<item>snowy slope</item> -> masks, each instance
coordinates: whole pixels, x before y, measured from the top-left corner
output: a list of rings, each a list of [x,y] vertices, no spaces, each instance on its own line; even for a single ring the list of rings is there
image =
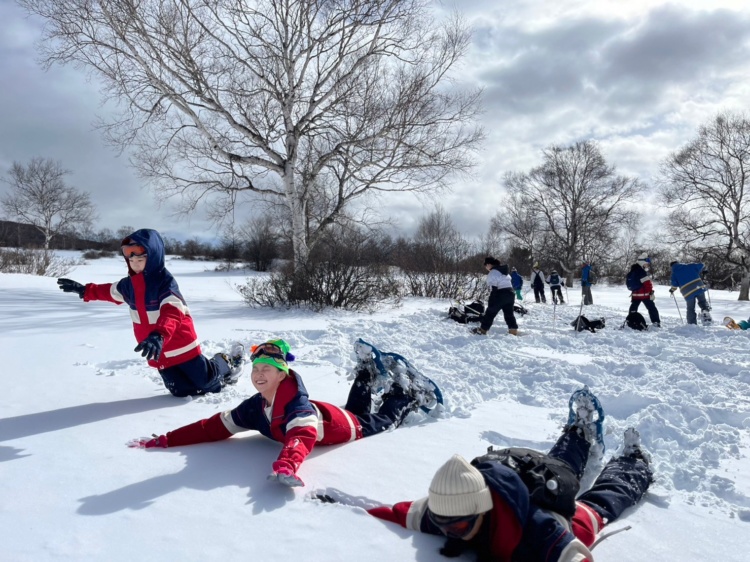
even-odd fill
[[[3,352],[3,407],[0,416],[0,530],[0,561],[81,560],[218,560],[247,558],[275,560],[304,555],[307,560],[439,560],[440,539],[416,534],[369,517],[359,508],[310,501],[310,491],[328,489],[362,506],[423,497],[434,471],[455,452],[471,459],[491,445],[551,446],[564,420],[569,393],[586,383],[598,394],[608,415],[607,448],[616,451],[626,426],[637,426],[654,458],[658,482],[648,500],[611,528],[633,525],[631,530],[608,539],[595,549],[597,560],[626,561],[746,560],[750,538],[750,333],[682,325],[666,287],[656,288],[664,329],[646,333],[618,330],[630,300],[625,287],[594,287],[595,305],[584,309],[588,318],[606,316],[608,328],[595,334],[575,333],[568,324],[578,313],[579,291],[569,290],[573,306],[528,305],[531,313],[519,322],[525,337],[505,336],[501,320],[486,338],[469,335],[465,327],[444,319],[449,302],[410,298],[401,307],[372,314],[255,310],[245,307],[232,287],[251,272],[215,273],[212,264],[172,260],[167,262],[188,301],[206,355],[228,348],[235,339],[250,345],[274,336],[288,339],[297,358],[296,366],[313,397],[342,405],[347,397],[353,342],[361,336],[384,350],[402,353],[443,388],[448,408],[441,420],[416,415],[396,431],[343,446],[315,449],[299,471],[308,486],[293,491],[264,480],[281,446],[258,435],[247,434],[219,443],[156,451],[127,449],[128,439],[166,431],[229,408],[254,392],[246,372],[237,386],[212,396],[191,400],[169,397],[156,373],[137,354],[127,311],[106,303],[83,303],[74,295],[60,293],[54,279],[0,274],[0,342]],[[122,276],[125,264],[115,257],[80,265],[68,276],[81,282],[111,282]],[[750,304],[736,302],[736,293],[712,292],[714,318],[748,318]]]

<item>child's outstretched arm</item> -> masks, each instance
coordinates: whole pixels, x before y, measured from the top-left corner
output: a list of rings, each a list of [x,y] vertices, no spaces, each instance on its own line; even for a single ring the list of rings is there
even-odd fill
[[[224,440],[233,435],[222,420],[222,416],[229,415],[231,420],[230,411],[216,414],[209,418],[198,421],[169,432],[165,435],[139,438],[129,441],[127,445],[134,448],[150,448],[159,447],[164,448]]]
[[[306,416],[296,418],[288,425],[283,448],[277,459],[272,465],[272,472],[269,476],[269,480],[277,480],[288,486],[304,486],[304,482],[296,474],[299,467],[315,445],[317,438],[317,416]]]

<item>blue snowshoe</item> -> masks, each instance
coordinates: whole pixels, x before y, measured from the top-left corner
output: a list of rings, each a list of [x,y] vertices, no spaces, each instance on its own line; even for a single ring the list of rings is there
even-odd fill
[[[588,386],[585,386],[581,389],[574,391],[569,400],[569,415],[566,427],[577,427],[581,429],[585,438],[594,446],[599,448],[602,456],[605,450],[603,434],[603,426],[605,415],[602,407],[598,398],[589,390]]]
[[[354,347],[358,362],[355,370],[367,369],[371,376],[371,387],[373,393],[382,395],[388,392],[393,384],[397,383],[410,396],[414,399],[416,406],[424,412],[429,413],[443,403],[442,392],[435,383],[412,366],[407,359],[397,353],[383,352],[360,338],[355,342]]]

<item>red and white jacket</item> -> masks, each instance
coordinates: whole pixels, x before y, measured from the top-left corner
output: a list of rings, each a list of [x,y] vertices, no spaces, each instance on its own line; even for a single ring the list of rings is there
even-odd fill
[[[341,444],[362,438],[362,428],[354,414],[342,408],[324,402],[310,401],[302,380],[296,372],[290,369],[290,375],[282,381],[271,404],[267,403],[260,393],[255,394],[234,408],[167,433],[167,446],[172,447],[226,439],[239,432],[255,430],[284,445],[274,466],[283,465],[295,472],[316,444],[327,445]]]
[[[158,232],[150,229],[142,229],[135,232],[125,239],[122,243],[135,243],[146,248],[148,257],[145,269],[140,273],[134,273],[126,259],[129,275],[116,283],[108,284],[86,284],[83,301],[104,301],[128,305],[135,335],[136,341],[141,342],[154,331],[161,334],[164,341],[161,355],[155,360],[148,361],[150,366],[160,369],[164,369],[190,360],[201,354],[201,350],[190,312],[175,280],[165,266],[165,252],[163,242]]]

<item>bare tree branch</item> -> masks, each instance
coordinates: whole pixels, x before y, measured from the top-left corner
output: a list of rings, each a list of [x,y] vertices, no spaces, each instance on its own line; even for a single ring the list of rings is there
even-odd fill
[[[47,19],[42,51],[46,65],[75,63],[104,80],[106,98],[116,100],[123,111],[111,122],[102,124],[107,139],[116,146],[132,148],[132,162],[161,198],[180,198],[187,212],[217,195],[233,202],[251,196],[281,201],[289,208],[296,262],[303,263],[320,233],[340,217],[343,209],[365,194],[392,191],[428,191],[447,187],[453,174],[470,172],[473,152],[484,138],[481,129],[473,124],[480,110],[479,91],[464,91],[451,83],[451,73],[466,51],[470,34],[458,16],[440,24],[431,18],[429,0],[19,0],[26,9]]]

